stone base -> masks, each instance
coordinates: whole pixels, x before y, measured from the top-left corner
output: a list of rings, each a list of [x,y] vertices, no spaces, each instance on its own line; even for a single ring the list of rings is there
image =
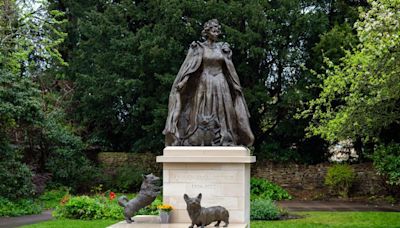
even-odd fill
[[[155,224],[147,223],[149,224],[141,223],[133,223],[129,224],[125,222],[127,221],[122,221],[120,222],[115,224],[108,227],[109,228],[188,228],[190,225],[190,223],[178,223],[160,224]],[[248,228],[247,224],[229,224],[228,228]],[[215,225],[211,224],[206,227],[215,227],[213,226]]]
[[[203,207],[218,206],[224,206],[229,212],[230,216],[229,221],[233,224],[250,224],[250,163],[255,162],[255,157],[250,155],[250,151],[244,147],[165,147],[163,156],[157,156],[157,162],[163,163],[163,203],[170,204],[174,207],[170,218],[172,223],[179,223],[190,224],[191,222],[186,209],[186,204],[183,198],[185,192],[190,197],[194,197],[202,192],[202,199],[201,204]]]

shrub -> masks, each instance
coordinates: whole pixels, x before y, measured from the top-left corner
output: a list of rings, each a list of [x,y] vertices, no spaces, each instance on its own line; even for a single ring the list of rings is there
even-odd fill
[[[63,123],[64,114],[60,111],[56,110],[47,115],[46,121],[44,125],[43,131],[47,149],[49,152],[46,162],[46,169],[52,173],[52,184],[59,184],[70,187],[74,190],[86,187],[88,187],[83,185],[91,185],[96,178],[97,180],[96,174],[98,174],[97,170],[83,152],[84,145],[80,137],[74,134],[72,127]]]
[[[11,200],[16,200],[22,198],[28,198],[32,196],[34,192],[34,187],[32,181],[32,173],[26,164],[18,161],[12,158],[9,160],[4,160],[0,162],[0,195],[7,198]]]
[[[94,198],[87,196],[78,196],[70,198],[64,205],[58,206],[52,215],[57,218],[80,219],[88,220],[95,219],[104,219],[109,218],[122,219],[122,208],[118,206],[115,200],[114,200],[109,203],[106,202],[106,199],[103,200],[98,197]],[[115,213],[118,216],[114,216]]]
[[[38,198],[42,205],[44,209],[53,209],[57,207],[65,196],[69,194],[70,188],[64,187],[59,187],[58,189],[54,189],[49,191],[45,191],[43,195],[42,195]]]
[[[251,201],[250,210],[250,219],[253,220],[275,220],[279,219],[280,214],[279,209],[272,200],[268,199],[255,199],[257,200]]]
[[[282,199],[292,199],[291,195],[285,190],[279,186],[264,179],[255,178],[251,178],[250,185],[251,183],[251,189],[250,191],[252,200],[259,199],[284,200]]]
[[[138,211],[137,215],[158,215],[159,213],[159,211],[158,206],[162,205],[162,201],[161,196],[158,196],[150,205],[143,208]]]
[[[392,143],[386,146],[382,145],[378,146],[375,150],[373,157],[373,163],[375,168],[379,174],[386,177],[389,184],[393,186],[400,186],[400,144]]]
[[[355,178],[355,174],[354,171],[350,165],[346,164],[336,164],[328,168],[327,173],[325,177],[325,185],[329,186],[333,192],[338,192],[341,197],[347,198],[349,193],[349,191],[353,183]]]
[[[117,204],[117,196],[112,198],[103,196],[108,194],[101,194],[103,195],[90,196],[79,196],[71,197],[67,199],[59,205],[53,213],[53,216],[57,218],[78,219],[90,220],[97,219],[114,219],[116,220],[123,219],[123,208]],[[158,215],[158,211],[157,206],[162,204],[160,195],[152,204],[146,207],[139,210],[135,215]],[[130,198],[136,197],[134,195]]]
[[[145,173],[144,169],[142,167],[138,166],[124,165],[124,166],[117,168],[116,173],[112,175],[111,179],[107,185],[108,188],[113,189],[119,192],[135,192],[139,191],[143,180],[143,176]]]
[[[38,203],[31,199],[22,199],[14,201],[1,197],[0,198],[0,217],[3,216],[17,216],[35,214],[39,214],[42,210],[42,209]]]

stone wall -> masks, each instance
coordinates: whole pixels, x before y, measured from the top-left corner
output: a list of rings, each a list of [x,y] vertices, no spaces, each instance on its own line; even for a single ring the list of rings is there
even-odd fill
[[[120,167],[126,166],[126,165],[134,167],[141,166],[147,173],[153,172],[156,176],[161,176],[162,170],[162,166],[160,163],[156,163],[156,155],[149,153],[134,153],[112,152],[102,152],[98,154],[97,158],[100,165],[106,173],[112,174]]]
[[[333,164],[325,163],[315,165],[285,164],[276,164],[269,162],[257,161],[251,168],[253,177],[264,178],[277,184],[286,189],[293,196],[298,199],[321,199],[328,198],[329,194],[328,188],[324,184],[324,178],[328,168]],[[104,171],[112,174],[119,167],[126,165],[135,167],[139,165],[149,172],[152,172],[158,176],[162,175],[162,165],[156,162],[156,155],[149,153],[132,153],[110,152],[103,152],[98,154],[98,162],[104,167]],[[355,164],[351,165],[354,169],[356,173],[356,180],[351,190],[350,196],[370,195],[374,195],[383,193],[385,184],[381,177],[377,175],[371,163],[363,163],[361,164]]]
[[[324,179],[328,168],[333,164],[327,163],[323,163],[315,165],[283,164],[275,164],[271,162],[257,162],[252,168],[252,176],[255,177],[268,179],[284,188],[293,196],[298,199],[323,199],[329,196],[329,190],[324,184]],[[364,163],[360,164],[355,164],[351,165],[356,173],[356,179],[349,196],[356,196],[380,194],[384,192],[384,182],[381,177],[377,175],[371,163]]]

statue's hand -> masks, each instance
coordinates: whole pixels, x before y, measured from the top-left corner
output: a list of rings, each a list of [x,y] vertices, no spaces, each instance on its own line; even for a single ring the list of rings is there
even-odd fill
[[[228,43],[224,43],[222,46],[222,50],[224,54],[226,54],[229,59],[231,58],[232,54],[232,52]]]
[[[186,75],[183,80],[176,85],[176,89],[179,91],[181,91],[184,87],[185,86],[187,81],[188,81],[188,77]]]
[[[186,82],[182,81],[181,82],[177,84],[176,89],[179,91],[181,91],[185,85],[185,83]]]
[[[237,92],[241,93],[242,92],[242,88],[240,86],[236,85],[234,85],[234,90]]]

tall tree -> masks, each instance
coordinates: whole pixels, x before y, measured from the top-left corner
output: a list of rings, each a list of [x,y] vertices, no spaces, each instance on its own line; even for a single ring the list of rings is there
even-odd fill
[[[332,63],[324,76],[322,91],[317,99],[311,101],[311,109],[312,121],[309,128],[313,134],[318,134],[331,141],[361,137],[366,141],[377,141],[381,140],[380,134],[386,129],[395,127],[399,130],[400,102],[400,95],[399,91],[400,85],[399,39],[400,25],[399,21],[400,15],[400,1],[393,1],[382,0],[378,1],[370,1],[371,7],[368,11],[361,13],[361,19],[355,24],[359,45],[347,51],[345,57],[337,64]],[[395,133],[392,137],[396,137]]]
[[[307,120],[298,120],[293,117],[298,109],[303,108],[305,102],[315,96],[307,87],[310,82],[316,80],[314,75],[306,73],[303,66],[311,66],[310,61],[313,57],[312,50],[320,40],[319,35],[329,30],[336,23],[343,23],[338,19],[341,12],[346,12],[347,8],[338,4],[330,5],[324,1],[307,0],[303,1],[203,1],[152,0],[148,1],[76,1],[65,0],[53,2],[56,8],[65,10],[71,24],[67,44],[70,49],[65,53],[71,66],[67,69],[68,80],[74,83],[74,96],[70,102],[70,116],[82,130],[81,134],[89,144],[103,150],[114,150],[137,151],[151,150],[160,152],[163,145],[163,137],[161,133],[167,113],[168,94],[174,78],[183,60],[188,46],[192,41],[201,39],[200,33],[203,23],[211,18],[216,18],[221,22],[224,35],[221,39],[230,43],[233,50],[233,60],[244,88],[251,114],[251,124],[256,137],[255,149],[260,154],[269,145],[275,145],[278,150],[284,151],[290,148],[305,148],[318,140],[304,139],[304,129],[307,125]],[[334,10],[327,10],[330,6]]]

